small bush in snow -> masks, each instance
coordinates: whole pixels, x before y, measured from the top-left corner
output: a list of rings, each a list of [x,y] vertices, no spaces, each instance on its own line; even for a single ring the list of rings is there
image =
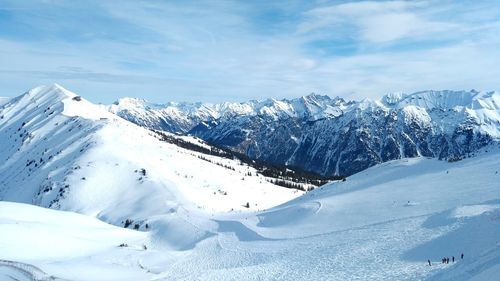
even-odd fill
[[[133,220],[127,219],[126,220],[124,224],[124,228],[128,228],[133,222]]]

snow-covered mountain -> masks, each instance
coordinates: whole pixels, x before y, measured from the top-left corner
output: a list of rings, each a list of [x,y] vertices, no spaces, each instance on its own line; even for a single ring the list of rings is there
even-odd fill
[[[163,105],[158,105],[149,103],[142,99],[124,98],[109,106],[109,111],[127,119],[137,124],[151,129],[162,130],[170,132],[185,132],[189,130],[194,126],[204,120],[212,120],[218,117],[218,112],[209,106],[206,106],[200,103],[196,104],[180,103],[171,103]]]
[[[94,216],[117,225],[123,225],[127,219],[143,222],[154,215],[177,212],[184,208],[200,208],[213,211],[248,210],[264,209],[289,200],[300,195],[301,191],[288,189],[269,183],[264,176],[238,160],[206,155],[163,142],[152,132],[127,121],[57,85],[39,87],[9,101],[0,108],[0,200],[23,202],[57,209],[70,210]]]
[[[340,98],[331,99],[331,97],[312,94],[311,95],[292,100],[279,100],[271,99],[260,101],[253,100],[245,103],[235,103],[227,102],[219,104],[201,103],[185,103],[170,102],[166,104],[158,104],[150,103],[143,99],[129,98],[123,98],[108,107],[109,111],[137,124],[148,128],[167,131],[177,133],[187,133],[195,126],[209,121],[230,119],[235,117],[246,116],[265,116],[274,120],[289,118],[299,118],[308,121],[312,121],[328,117],[334,117],[342,114],[341,105],[351,105]]]
[[[124,99],[109,107],[110,111],[141,126],[173,132],[194,135],[216,145],[227,147],[256,159],[294,166],[326,175],[350,175],[382,162],[408,157],[424,156],[452,160],[464,158],[492,141],[500,139],[500,92],[480,92],[472,91],[427,91],[410,94],[398,93],[389,94],[378,100],[365,100],[357,102],[313,94],[297,99],[254,101],[243,103],[204,104],[198,103],[171,103],[164,105],[155,105],[142,100]]]
[[[11,99],[7,97],[0,97],[0,106],[6,103]]]

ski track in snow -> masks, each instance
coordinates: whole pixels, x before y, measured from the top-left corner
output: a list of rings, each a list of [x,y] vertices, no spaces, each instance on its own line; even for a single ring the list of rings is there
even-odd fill
[[[40,269],[32,265],[23,263],[5,260],[0,260],[0,280],[24,281],[65,281],[65,280],[52,276],[50,276],[44,272]]]
[[[420,280],[439,267],[427,268],[423,262],[407,262],[399,259],[406,249],[428,241],[448,231],[448,226],[438,231],[423,229],[419,226],[427,219],[423,218],[413,218],[381,224],[317,235],[311,237],[284,239],[278,242],[260,240],[245,242],[230,234],[218,235],[217,243],[212,242],[202,246],[196,253],[183,262],[179,262],[165,273],[168,277],[160,280],[191,280],[195,277],[200,280],[236,280],[241,277],[245,280],[302,280],[306,275],[309,280]],[[394,228],[405,228],[401,231],[395,231]],[[201,272],[200,275],[193,275],[193,272]],[[198,261],[204,261],[203,265]]]

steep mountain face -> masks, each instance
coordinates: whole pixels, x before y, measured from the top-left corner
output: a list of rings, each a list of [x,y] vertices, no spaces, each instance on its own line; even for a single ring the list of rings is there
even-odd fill
[[[161,105],[147,103],[145,100],[129,98],[122,98],[114,104],[108,107],[109,111],[115,114],[141,126],[153,129],[166,131],[174,133],[187,131],[200,122],[206,120],[212,120],[217,118],[217,112],[213,109],[202,104],[172,103]]]
[[[219,104],[187,103],[178,103],[172,102],[165,104],[153,104],[141,99],[127,98],[123,98],[108,107],[109,111],[132,122],[151,129],[162,130],[175,133],[186,133],[193,129],[196,125],[203,125],[207,126],[214,121],[221,120],[227,121],[244,116],[249,116],[263,117],[268,121],[274,121],[292,118],[309,121],[316,120],[341,114],[339,106],[347,103],[341,98],[332,99],[327,96],[312,95],[289,101],[285,100],[280,101],[272,99],[261,101],[257,101],[253,100],[246,103],[232,103],[228,102]]]
[[[395,93],[384,96],[380,101],[365,100],[358,102],[347,102],[342,99],[312,94],[298,99],[282,100],[251,101],[246,103],[204,104],[185,104],[151,105],[144,101],[135,100],[133,107],[122,101],[110,107],[111,111],[133,122],[149,128],[194,135],[214,144],[230,148],[254,158],[297,167],[327,175],[350,175],[382,162],[407,157],[423,156],[451,160],[457,160],[467,156],[490,142],[500,138],[500,92],[479,92],[473,91],[427,91],[410,94]],[[182,112],[173,115],[167,112]]]
[[[351,174],[365,169],[378,163],[400,158],[421,156],[452,160],[464,157],[489,143],[490,141],[499,137],[499,113],[498,102],[500,95],[491,93],[483,95],[463,92],[423,92],[408,96],[401,96],[397,99],[387,96],[380,102],[364,101],[355,105],[338,118],[321,120],[304,126],[304,133],[289,162],[293,164],[302,164],[323,174]],[[489,102],[489,104],[479,104],[482,102]]]
[[[113,224],[122,225],[126,219],[145,221],[152,216],[168,213],[172,215],[187,209],[203,209],[211,211],[254,210],[267,208],[299,196],[302,192],[277,186],[270,183],[254,169],[235,160],[206,155],[160,141],[154,133],[125,120],[57,85],[38,87],[0,106],[0,200],[30,203],[46,207],[73,211],[98,217]]]

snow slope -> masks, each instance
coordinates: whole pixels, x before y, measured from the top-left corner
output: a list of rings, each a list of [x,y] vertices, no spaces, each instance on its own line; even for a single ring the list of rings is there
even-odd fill
[[[423,158],[398,160],[377,166],[349,178],[344,182],[327,185],[278,207],[251,216],[239,217],[231,215],[216,219],[218,239],[202,253],[176,265],[163,274],[167,280],[187,280],[191,279],[216,280],[234,279],[255,280],[470,280],[487,280],[480,276],[494,276],[500,273],[496,262],[500,256],[500,195],[498,183],[500,176],[500,160],[498,148],[474,158],[452,163]],[[458,258],[461,253],[465,253],[465,259],[449,265],[442,265],[440,261],[442,257]],[[208,265],[199,265],[201,260],[209,260]],[[427,259],[432,260],[433,266],[426,266]],[[191,263],[197,264],[198,268],[188,267]]]
[[[74,280],[101,280],[89,278],[93,272],[100,272],[102,280],[459,280],[493,280],[500,272],[498,261],[500,257],[500,195],[498,183],[500,178],[500,147],[488,147],[488,152],[482,151],[478,156],[453,163],[423,158],[397,160],[375,166],[344,181],[326,185],[291,201],[266,211],[251,213],[222,213],[212,214],[205,211],[185,210],[184,216],[168,214],[151,218],[151,231],[137,234],[138,240],[128,240],[126,229],[112,244],[121,241],[129,242],[135,250],[110,247],[90,256],[77,257],[63,248],[54,248],[51,253],[40,251],[33,260],[30,254],[18,255],[18,249],[25,249],[21,240],[16,244],[4,243],[0,258],[30,263],[53,275]],[[25,234],[23,239],[36,241],[40,235],[36,228],[20,228],[24,223],[14,225],[13,221],[23,221],[23,211],[3,211],[7,203],[1,203],[0,214],[9,214],[8,222],[4,219],[0,220],[0,227],[10,226]],[[456,263],[440,264],[441,257],[457,258]],[[0,241],[11,241],[13,237],[0,230]],[[37,225],[45,228],[48,221],[65,222],[59,219],[48,219]],[[59,214],[48,209],[40,219]],[[68,227],[63,224],[54,226],[51,231],[55,232]],[[86,231],[81,233],[92,241],[94,232]],[[39,209],[15,204],[6,207]],[[140,251],[140,244],[147,245],[148,250]],[[464,260],[458,259],[461,253],[465,254]],[[128,266],[126,275],[120,270]],[[69,261],[61,255],[70,255]],[[429,258],[433,266],[426,265]],[[84,223],[74,219],[75,224]]]
[[[82,276],[82,280],[119,280],[123,277],[129,280],[145,280],[149,277],[147,273],[132,269],[126,264],[118,264],[118,260],[126,261],[128,255],[132,255],[142,251],[142,243],[147,237],[146,233],[129,230],[112,226],[90,217],[69,212],[62,212],[19,203],[0,202],[0,280],[56,280],[38,268],[28,265],[35,263],[45,268],[57,267],[72,272],[67,274],[77,277]],[[126,248],[117,247],[124,242],[130,246]],[[102,254],[112,254],[112,259]],[[109,271],[113,272],[112,276],[107,275]]]
[[[39,281],[51,280],[55,281],[59,280],[63,281],[62,279],[52,276],[50,276],[36,267],[31,265],[18,262],[7,261],[5,260],[0,260],[0,279],[3,280],[31,281]]]
[[[212,162],[200,159],[200,154],[158,140],[153,133],[124,120],[96,105],[92,104],[57,85],[37,87],[23,95],[13,99],[0,108],[0,144],[0,199],[34,204],[42,206],[75,211],[97,217],[121,226],[126,219],[145,221],[150,216],[175,212],[181,208],[195,209],[200,208],[211,211],[248,210],[243,206],[249,203],[249,209],[265,209],[298,196],[303,193],[271,184],[249,167],[236,160],[208,156],[204,157]],[[253,176],[248,176],[248,172],[253,172]]]

